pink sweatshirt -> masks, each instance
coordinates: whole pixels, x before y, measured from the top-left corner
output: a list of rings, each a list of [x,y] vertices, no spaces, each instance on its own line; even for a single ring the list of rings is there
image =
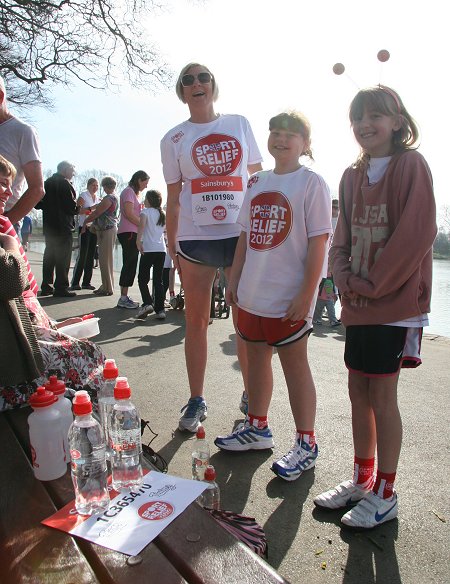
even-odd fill
[[[430,308],[432,277],[432,247],[436,234],[436,211],[430,170],[424,158],[416,151],[410,150],[393,155],[383,179],[369,187],[366,168],[357,169],[350,167],[344,172],[340,185],[340,213],[330,253],[334,280],[342,295],[346,292],[353,291],[364,297],[352,305],[348,299],[343,297],[341,319],[345,325],[384,324],[429,312]]]

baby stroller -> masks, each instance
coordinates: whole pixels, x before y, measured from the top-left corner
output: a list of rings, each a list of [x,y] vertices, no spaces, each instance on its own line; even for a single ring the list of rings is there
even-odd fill
[[[210,318],[229,318],[230,312],[230,308],[227,303],[225,297],[225,282],[226,282],[223,268],[218,268],[215,279],[213,284],[211,298],[211,305]]]
[[[170,304],[173,310],[181,310],[183,309],[185,305],[184,292],[183,288],[181,286],[179,293],[170,299]]]

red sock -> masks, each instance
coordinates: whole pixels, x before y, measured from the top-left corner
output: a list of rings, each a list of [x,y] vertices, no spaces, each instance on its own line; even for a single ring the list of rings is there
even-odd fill
[[[374,458],[368,459],[360,458],[355,455],[354,460],[354,471],[353,480],[354,484],[358,485],[364,489],[368,489],[372,488],[373,484],[373,480],[375,460]]]
[[[376,479],[372,490],[380,497],[384,499],[390,498],[393,494],[393,485],[396,477],[396,473],[385,473],[377,469]]]
[[[263,429],[267,427],[268,425],[268,417],[266,416],[256,416],[248,412],[247,419],[250,425],[257,429]]]
[[[314,448],[314,447],[316,443],[314,430],[303,430],[298,429],[296,430],[297,434],[297,437],[301,440],[299,441],[304,442],[312,448]]]

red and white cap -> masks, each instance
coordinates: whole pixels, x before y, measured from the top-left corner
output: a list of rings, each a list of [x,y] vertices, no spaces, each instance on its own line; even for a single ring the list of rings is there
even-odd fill
[[[127,377],[117,377],[116,384],[114,390],[114,399],[126,399],[130,398],[131,394],[131,390],[128,382]]]
[[[210,465],[208,465],[205,471],[204,476],[204,480],[207,481],[214,481],[216,477],[216,472],[214,466]]]
[[[92,412],[92,405],[90,397],[87,391],[81,390],[76,392],[73,401],[73,413],[76,415],[84,415],[88,414]]]
[[[103,371],[103,378],[106,379],[114,379],[118,377],[118,369],[114,359],[106,359],[104,364]]]
[[[57,375],[53,375],[49,377],[49,381],[48,383],[44,385],[45,389],[46,389],[52,392],[56,395],[60,395],[64,394],[66,390],[66,386],[63,380],[58,380]]]
[[[37,409],[47,407],[53,405],[58,399],[51,390],[47,390],[43,385],[37,388],[36,392],[31,395],[29,399],[29,403],[33,409]]]

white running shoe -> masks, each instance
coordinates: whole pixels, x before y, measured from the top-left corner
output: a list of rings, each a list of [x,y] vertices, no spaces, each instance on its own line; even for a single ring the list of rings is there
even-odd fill
[[[154,309],[152,305],[143,305],[138,311],[135,317],[135,319],[144,320],[146,319],[147,315],[153,313]]]
[[[233,451],[263,450],[273,448],[274,444],[272,433],[269,427],[262,429],[257,429],[246,421],[244,424],[239,424],[229,436],[219,436],[214,440],[214,444],[222,450]]]
[[[332,510],[348,507],[355,504],[365,497],[370,491],[370,489],[364,489],[354,484],[353,480],[348,480],[341,483],[335,487],[317,496],[314,500],[315,505],[321,508]]]
[[[316,443],[312,449],[309,444],[307,444],[296,437],[294,444],[291,450],[280,459],[272,464],[271,469],[277,476],[287,481],[293,481],[300,477],[303,472],[314,467],[315,465],[318,454],[318,447]]]
[[[341,519],[342,524],[353,529],[371,529],[381,524],[396,518],[398,514],[398,498],[395,491],[390,499],[384,499],[375,494],[373,491],[370,491],[356,506],[345,514]]]

